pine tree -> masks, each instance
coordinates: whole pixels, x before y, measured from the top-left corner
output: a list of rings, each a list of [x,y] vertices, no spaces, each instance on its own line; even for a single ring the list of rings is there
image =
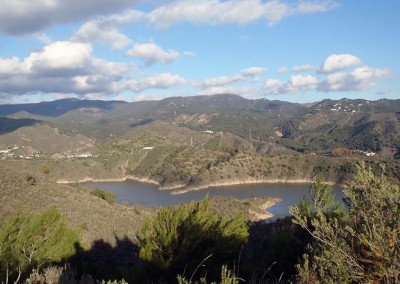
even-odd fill
[[[232,263],[237,259],[242,247],[246,242],[248,237],[248,227],[246,219],[242,216],[236,218],[231,220],[225,219],[211,211],[209,202],[206,198],[206,200],[177,208],[168,207],[160,209],[153,221],[148,221],[144,227],[142,237],[140,244],[140,257],[150,265],[151,274],[166,278],[170,277],[170,280],[176,280],[176,275],[184,273],[183,277],[197,272],[200,277],[205,270],[211,279],[215,273],[219,277],[219,268],[224,264]],[[198,268],[201,262],[201,269]]]
[[[2,224],[0,224],[0,279],[8,279],[11,281],[21,276],[27,276],[33,268],[40,268],[53,263],[58,262],[72,255],[75,251],[75,245],[79,240],[79,234],[67,226],[57,208],[53,207],[42,213],[33,214],[18,210]]]
[[[309,247],[299,268],[299,276],[302,283],[400,283],[400,193],[397,186],[388,182],[384,174],[376,175],[362,163],[357,166],[357,172],[350,187],[344,190],[345,201],[348,207],[348,213],[346,217],[340,214],[332,214],[333,210],[327,210],[324,200],[331,199],[326,194],[326,188],[322,183],[314,185],[311,192],[313,209],[311,214],[304,214],[305,210],[296,205],[290,208],[294,223],[298,224],[312,235],[314,240]],[[322,199],[318,203],[318,198]]]

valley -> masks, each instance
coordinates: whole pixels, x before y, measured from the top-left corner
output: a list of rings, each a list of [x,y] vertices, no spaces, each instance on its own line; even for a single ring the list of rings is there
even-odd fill
[[[233,95],[216,95],[204,97],[177,97],[162,100],[132,103],[70,100],[69,104],[63,99],[64,109],[53,111],[62,102],[46,103],[8,107],[0,106],[0,115],[6,115],[0,122],[5,132],[0,137],[0,162],[12,168],[25,170],[40,175],[59,183],[77,183],[87,181],[115,181],[131,179],[158,184],[160,189],[185,191],[213,186],[251,183],[302,182],[308,183],[321,174],[329,182],[341,185],[348,183],[357,161],[363,160],[374,167],[385,164],[387,175],[395,181],[399,181],[399,168],[400,114],[400,102],[384,100],[372,102],[363,100],[322,101],[309,106],[278,101],[258,100],[249,100]]]
[[[248,100],[238,96],[224,95],[168,98],[163,100],[132,103],[70,100],[62,100],[61,109],[59,101],[30,105],[0,106],[0,183],[1,199],[0,216],[9,222],[29,222],[38,218],[61,218],[75,233],[68,233],[65,238],[80,238],[65,251],[68,258],[60,260],[60,264],[71,263],[77,274],[76,279],[88,274],[91,279],[119,279],[129,279],[130,283],[141,283],[153,277],[146,270],[145,241],[152,241],[151,231],[161,224],[160,235],[167,226],[170,231],[163,240],[169,240],[177,231],[180,238],[195,238],[187,242],[194,245],[200,239],[207,248],[213,244],[215,233],[209,233],[211,227],[221,234],[222,245],[241,235],[241,275],[249,279],[256,273],[261,276],[267,264],[279,263],[269,274],[269,279],[279,279],[283,270],[288,272],[288,280],[296,273],[294,267],[310,240],[288,215],[288,206],[299,202],[307,215],[310,208],[301,196],[308,196],[308,186],[321,176],[326,183],[320,187],[328,190],[327,184],[351,188],[363,165],[395,185],[400,183],[399,139],[400,135],[399,101],[374,101],[356,100],[324,101],[306,105],[264,100]],[[86,182],[127,181],[129,198],[122,199],[107,188],[87,187]],[[147,183],[142,193],[129,187],[129,180]],[[8,236],[13,234],[15,225],[3,223],[1,229]],[[153,205],[141,204],[136,195],[151,196]],[[180,272],[168,269],[164,277],[175,279]],[[237,193],[223,192],[225,186],[243,188]],[[217,254],[222,255],[236,245],[233,243]],[[200,202],[201,196],[210,191],[210,197]],[[202,251],[195,254],[200,260],[205,258]],[[201,273],[220,273],[207,268]],[[329,207],[329,214],[335,214],[336,207]],[[234,256],[229,256],[226,261],[235,262]],[[292,186],[296,192],[285,191]],[[223,262],[216,261],[218,269]],[[35,273],[28,267],[26,273]],[[187,246],[177,244],[176,249]],[[180,268],[188,264],[186,259]],[[290,187],[282,183],[293,183]],[[197,202],[185,203],[189,199]],[[25,261],[22,255],[19,261]]]

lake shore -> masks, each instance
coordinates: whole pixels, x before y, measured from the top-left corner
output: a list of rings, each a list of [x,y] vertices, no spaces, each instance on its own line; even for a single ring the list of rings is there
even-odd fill
[[[273,217],[274,215],[266,210],[270,209],[269,208],[282,201],[282,199],[278,198],[269,198],[269,199],[258,206],[259,212],[249,209],[249,213],[253,216],[253,221],[265,221]]]
[[[64,179],[60,179],[56,181],[57,183],[62,184],[76,184],[90,182],[123,182],[129,180],[137,181],[139,182],[157,185],[159,186],[159,183],[153,180],[146,178],[134,176],[124,176],[126,177],[116,178],[98,178],[86,177],[82,179],[72,180]]]
[[[134,176],[124,176],[126,177],[114,178],[106,178],[102,179],[89,177],[86,177],[82,179],[75,180],[71,180],[63,179],[57,180],[57,183],[62,184],[76,184],[90,182],[121,182],[129,180],[137,181],[139,182],[157,185],[161,191],[162,190],[171,191],[171,194],[183,194],[192,191],[201,190],[210,188],[215,187],[220,187],[241,185],[252,184],[309,184],[313,182],[313,180],[308,178],[304,179],[251,179],[233,180],[213,182],[203,184],[199,185],[191,185],[181,184],[167,185],[163,186],[158,182],[152,179]],[[334,185],[338,185],[332,182],[326,182],[327,184]]]

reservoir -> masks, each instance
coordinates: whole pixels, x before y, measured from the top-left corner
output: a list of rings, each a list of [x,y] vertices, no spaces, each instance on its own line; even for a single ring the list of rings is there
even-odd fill
[[[171,194],[173,191],[159,190],[157,185],[128,180],[123,182],[93,182],[85,183],[86,187],[97,188],[113,192],[116,195],[117,203],[128,203],[132,205],[141,205],[145,207],[157,207],[187,203],[193,201],[198,201],[203,199],[208,195],[209,197],[216,196],[229,196],[240,199],[244,198],[265,197],[276,197],[283,200],[267,210],[274,215],[274,218],[283,217],[289,215],[288,210],[289,206],[293,204],[298,204],[303,195],[309,197],[309,184],[256,184],[234,185],[218,187],[211,187],[206,189],[187,192],[182,194]],[[342,200],[343,194],[339,187],[335,187],[333,191],[338,201]]]

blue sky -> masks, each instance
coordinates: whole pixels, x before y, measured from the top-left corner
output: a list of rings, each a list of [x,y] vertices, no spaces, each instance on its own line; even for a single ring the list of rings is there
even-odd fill
[[[131,101],[160,99],[172,96],[187,96],[232,93],[248,98],[263,98],[296,102],[315,102],[323,99],[362,98],[373,100],[383,98],[400,99],[400,16],[400,0],[372,0],[199,0],[87,0],[74,3],[68,0],[0,0],[0,99],[0,103],[19,103],[44,101],[70,97],[107,100],[116,99]]]

